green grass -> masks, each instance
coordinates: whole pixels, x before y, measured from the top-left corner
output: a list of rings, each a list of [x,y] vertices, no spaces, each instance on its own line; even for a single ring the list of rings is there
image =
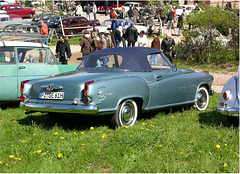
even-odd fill
[[[75,37],[71,37],[67,38],[68,43],[71,45],[79,45],[80,39],[81,41],[82,36],[77,36]],[[59,40],[53,37],[50,45],[52,46],[56,46],[56,45],[58,41]]]
[[[135,172],[142,173],[180,173],[239,173],[239,131],[238,127],[232,125],[227,121],[227,117],[215,111],[215,106],[218,105],[220,94],[216,94],[210,97],[210,105],[206,111],[202,112],[196,111],[193,107],[189,107],[170,109],[154,113],[148,113],[142,114],[135,125],[130,128],[125,128],[111,129],[108,127],[109,121],[109,117],[91,117],[71,118],[60,119],[56,122],[52,120],[45,114],[37,113],[25,115],[23,110],[12,108],[0,111],[0,169],[1,173],[15,173],[19,172],[24,173],[63,173],[104,172],[113,173],[111,172],[131,173]],[[220,144],[220,149],[215,146]],[[62,157],[57,157],[61,153]],[[15,156],[10,159],[11,155]]]
[[[226,74],[230,72],[233,72],[237,74],[238,70],[238,66],[239,66],[237,62],[233,63],[218,65],[219,66],[212,64],[198,64],[190,65],[192,64],[187,64],[186,61],[180,58],[178,58],[173,60],[173,63],[176,63],[177,67],[181,68],[185,68],[194,70],[199,71],[209,71],[210,73],[213,72],[223,73]]]

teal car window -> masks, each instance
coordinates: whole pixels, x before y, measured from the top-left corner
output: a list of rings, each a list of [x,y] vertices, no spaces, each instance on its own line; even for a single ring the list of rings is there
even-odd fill
[[[18,58],[19,63],[45,63],[46,61],[47,49],[43,49],[29,48],[17,48],[17,52]]]
[[[17,62],[15,61],[14,48],[12,47],[2,47],[0,53],[0,64],[14,64]]]
[[[159,54],[151,54],[147,56],[147,61],[148,59],[150,66],[151,64],[151,68],[154,70],[165,69],[170,69],[171,65],[167,58],[164,58],[164,55],[161,53],[157,53]]]
[[[48,63],[51,64],[59,64],[58,60],[56,58],[53,53],[50,49],[48,49],[49,53],[48,52],[49,56]]]
[[[91,55],[93,56],[88,56],[81,65],[80,68],[117,68],[121,65],[122,61],[122,56],[118,55]]]

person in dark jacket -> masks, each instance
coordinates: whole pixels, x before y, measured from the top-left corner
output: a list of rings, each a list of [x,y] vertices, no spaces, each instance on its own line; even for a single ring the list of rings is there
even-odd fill
[[[171,29],[172,23],[174,16],[174,12],[172,10],[166,15],[168,16],[168,20],[167,29]]]
[[[89,2],[88,5],[86,7],[86,17],[89,21],[90,19],[90,17],[91,7]]]
[[[151,43],[151,48],[161,49],[160,48],[160,41],[158,37],[157,38],[158,31],[156,30],[155,29],[152,33],[153,37],[153,41]],[[150,58],[150,64],[153,66],[157,66],[157,56],[156,55],[152,55]]]
[[[182,12],[181,16],[178,17],[178,22],[177,26],[179,29],[178,36],[182,35],[181,34],[181,30],[183,27],[183,19],[184,15]]]
[[[130,7],[127,13],[128,13],[129,19],[132,19],[133,13],[132,6],[130,6]]]
[[[128,46],[129,48],[132,44],[132,47],[135,47],[135,44],[137,40],[138,36],[138,32],[136,28],[135,29],[134,24],[135,23],[131,22],[131,26],[127,28],[125,35],[126,38],[128,42]]]
[[[83,30],[83,36],[81,40],[80,41],[79,45],[81,46],[81,50],[83,58],[87,55],[91,53],[93,51],[91,45],[91,38],[90,34],[88,30]]]
[[[114,36],[114,39],[116,43],[116,46],[114,47],[119,48],[119,44],[120,44],[122,38],[121,37],[121,32],[119,30],[119,26],[117,25]]]
[[[161,44],[161,48],[164,54],[170,61],[172,63],[173,58],[172,53],[173,55],[173,49],[175,45],[175,43],[174,39],[169,36],[171,35],[167,33],[165,38],[163,39]]]
[[[105,16],[108,16],[108,2],[109,1],[105,0],[104,4]]]
[[[60,36],[59,39],[61,39],[57,42],[56,49],[56,53],[58,54],[59,60],[62,64],[67,64],[70,59],[70,58],[72,54],[71,55],[71,51],[68,41],[63,37],[65,36]]]

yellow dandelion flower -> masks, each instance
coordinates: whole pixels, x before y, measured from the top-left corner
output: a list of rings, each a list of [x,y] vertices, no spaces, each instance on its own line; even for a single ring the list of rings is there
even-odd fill
[[[85,134],[83,133],[85,132],[81,132],[81,135]]]
[[[33,133],[34,137],[36,134],[37,133]]]
[[[90,130],[93,130],[94,128],[95,127],[90,127]]]
[[[25,140],[20,141],[23,143],[25,143]]]
[[[0,120],[0,123],[4,122],[2,121],[4,120]]]
[[[102,138],[107,138],[107,136],[108,135],[104,134],[103,133]]]
[[[55,132],[54,135],[57,135],[58,133],[59,132]]]
[[[43,152],[45,153],[41,153],[44,155],[46,155],[46,152]]]
[[[145,123],[142,123],[142,125],[145,125]]]
[[[216,145],[216,149],[217,147],[219,150],[220,146],[221,145]]]
[[[40,153],[42,152],[42,150],[38,150],[35,152]]]
[[[124,128],[127,128],[127,126],[124,126]]]
[[[0,164],[2,164],[2,161],[0,161]]]
[[[159,145],[160,148],[162,148],[162,145]]]
[[[183,152],[180,152],[181,155],[183,155]]]
[[[82,143],[82,147],[83,146],[86,144]]]
[[[9,158],[14,158],[14,155],[10,155]]]
[[[171,118],[174,118],[174,116],[171,116]]]
[[[132,137],[132,135],[129,136]]]
[[[152,126],[152,128],[155,128],[155,126]]]
[[[227,144],[224,145],[227,147]]]
[[[60,139],[64,139],[64,137],[60,137]]]
[[[223,166],[226,167],[227,167],[227,164],[225,162]]]
[[[15,123],[15,120],[11,121],[14,123]]]
[[[62,153],[59,153],[58,156],[58,158],[62,158],[63,154],[62,156]]]
[[[193,105],[194,108],[196,108],[196,105]]]
[[[146,129],[146,131],[149,131],[149,129]]]
[[[74,132],[74,135],[77,136],[77,134],[78,133]]]
[[[29,141],[31,141],[31,138],[29,138]]]
[[[72,150],[73,149],[70,149],[70,153]]]
[[[15,160],[21,161],[21,158],[15,158]]]
[[[9,164],[7,163],[4,165],[9,166]]]
[[[48,145],[51,145],[51,142],[48,142]]]
[[[37,153],[37,151],[32,152],[35,153]]]

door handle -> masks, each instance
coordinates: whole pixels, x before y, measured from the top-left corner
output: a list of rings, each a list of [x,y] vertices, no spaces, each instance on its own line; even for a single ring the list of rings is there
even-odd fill
[[[21,69],[25,69],[27,67],[23,66],[19,66],[18,69],[20,70]]]
[[[154,77],[158,80],[157,81],[161,80],[162,76],[163,75],[159,75],[157,76]]]

